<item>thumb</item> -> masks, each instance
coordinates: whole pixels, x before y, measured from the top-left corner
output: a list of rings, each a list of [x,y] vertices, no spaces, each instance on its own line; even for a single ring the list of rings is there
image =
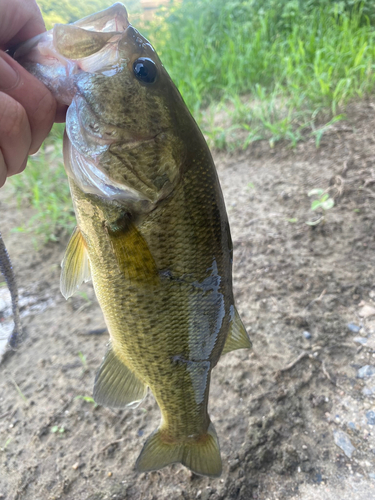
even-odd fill
[[[8,55],[0,50],[0,64],[2,69],[0,72],[0,90],[18,102],[25,110],[28,120],[31,132],[31,142],[29,154],[33,154],[37,151],[50,130],[54,121],[56,113],[56,101],[45,85],[40,82]]]

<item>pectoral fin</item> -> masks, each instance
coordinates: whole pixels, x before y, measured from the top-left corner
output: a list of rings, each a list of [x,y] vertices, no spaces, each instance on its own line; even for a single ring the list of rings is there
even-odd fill
[[[245,348],[251,348],[252,344],[244,326],[236,308],[234,308],[234,316],[230,324],[230,328],[226,342],[223,349],[222,354],[225,354],[234,350]]]
[[[159,277],[155,262],[149,249],[147,243],[134,224],[125,218],[118,221],[118,223],[107,226],[107,231],[120,269],[128,280],[137,284],[157,284],[159,281]]]
[[[88,257],[84,239],[78,227],[76,227],[71,237],[63,260],[61,266],[62,268],[60,280],[60,287],[62,295],[67,299],[73,294],[82,283],[89,281],[91,277]]]
[[[111,346],[107,352],[99,369],[96,376],[93,393],[94,399],[100,405],[113,408],[123,408],[129,405],[137,406],[143,400],[147,393],[147,388],[143,382],[137,378],[135,374],[123,363],[115,353]]]

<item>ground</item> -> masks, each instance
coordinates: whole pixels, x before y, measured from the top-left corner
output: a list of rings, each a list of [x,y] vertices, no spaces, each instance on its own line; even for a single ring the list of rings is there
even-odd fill
[[[209,410],[219,436],[223,463],[223,475],[217,479],[198,477],[179,464],[157,472],[138,474],[133,467],[146,437],[159,425],[159,409],[150,394],[138,409],[117,411],[95,406],[91,400],[95,372],[105,351],[107,335],[87,333],[105,326],[90,283],[82,288],[82,292],[65,302],[59,291],[59,270],[67,239],[37,250],[32,235],[12,232],[30,212],[29,208],[16,212],[9,188],[0,192],[1,229],[16,271],[20,292],[25,339],[19,351],[6,353],[0,366],[0,500],[95,500],[114,499],[171,500],[196,499],[209,500],[235,499],[282,500],[370,500],[375,498],[375,379],[375,286],[375,104],[371,100],[349,107],[347,121],[334,124],[322,138],[319,150],[312,139],[301,143],[294,150],[284,143],[270,149],[266,142],[253,143],[246,152],[214,155],[230,218],[234,247],[234,288],[237,306],[253,342],[253,349],[225,354],[213,372]],[[305,224],[318,218],[319,212],[312,212],[309,190],[322,187],[336,202],[315,227]],[[6,317],[6,293],[2,291],[2,315]]]

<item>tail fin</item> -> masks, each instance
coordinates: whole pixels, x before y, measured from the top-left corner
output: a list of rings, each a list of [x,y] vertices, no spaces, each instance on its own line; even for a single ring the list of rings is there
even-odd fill
[[[160,469],[170,464],[178,462],[183,464],[196,474],[217,477],[221,475],[222,467],[218,439],[213,425],[211,422],[206,434],[201,436],[198,441],[183,442],[177,443],[169,443],[163,440],[163,433],[158,428],[147,440],[137,460],[136,467],[138,471],[143,472]]]

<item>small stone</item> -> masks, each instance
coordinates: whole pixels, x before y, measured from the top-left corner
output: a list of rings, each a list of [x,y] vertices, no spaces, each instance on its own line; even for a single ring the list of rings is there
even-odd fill
[[[371,388],[365,387],[364,387],[362,391],[362,394],[365,396],[371,396],[373,394],[373,390]]]
[[[318,472],[315,477],[315,481],[318,485],[319,484],[322,482],[322,474],[319,472]]]
[[[353,332],[354,333],[358,333],[361,329],[361,327],[356,325],[352,323],[349,323],[347,326],[349,330]]]
[[[367,423],[370,425],[375,425],[375,411],[371,410],[366,412]]]
[[[362,379],[368,377],[375,375],[375,367],[370,365],[365,365],[359,369],[357,373],[357,377]]]
[[[72,469],[77,470],[79,467],[79,462],[76,462],[72,467]]]
[[[353,340],[354,342],[359,344],[364,345],[367,343],[368,339],[365,337],[354,337]]]
[[[108,472],[107,476],[110,477],[112,477],[112,472]]]
[[[375,308],[366,304],[362,307],[361,308],[358,313],[360,317],[367,318],[375,315]]]
[[[333,432],[335,445],[336,444],[343,451],[348,458],[351,458],[354,451],[355,451],[355,447],[352,444],[348,435],[344,432],[340,430],[334,430]]]
[[[312,337],[310,332],[306,331],[304,331],[303,334],[304,338],[308,340],[312,338],[310,337]]]

